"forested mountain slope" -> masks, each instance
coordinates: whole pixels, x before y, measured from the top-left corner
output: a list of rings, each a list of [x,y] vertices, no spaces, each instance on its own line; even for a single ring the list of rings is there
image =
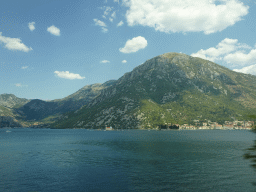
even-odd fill
[[[179,53],[167,53],[148,60],[143,64],[137,67],[132,71],[123,75],[113,86],[103,89],[100,95],[96,97],[84,107],[77,111],[65,115],[54,126],[58,128],[73,127],[98,128],[110,125],[116,128],[128,128],[151,127],[166,123],[188,123],[195,119],[202,120],[206,119],[221,122],[234,118],[243,120],[247,119],[249,115],[256,112],[256,76],[245,74],[235,72],[210,61],[194,57]]]

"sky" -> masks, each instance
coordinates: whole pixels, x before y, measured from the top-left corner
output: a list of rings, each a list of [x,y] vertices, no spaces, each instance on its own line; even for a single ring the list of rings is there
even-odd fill
[[[15,95],[21,98],[50,100],[63,98],[77,91],[86,85],[97,83],[103,83],[109,80],[118,79],[122,76],[147,60],[159,55],[170,52],[183,53],[192,56],[209,60],[238,72],[256,74],[256,0],[224,0],[218,1],[210,0],[89,0],[10,0],[0,2],[0,94],[6,93]]]

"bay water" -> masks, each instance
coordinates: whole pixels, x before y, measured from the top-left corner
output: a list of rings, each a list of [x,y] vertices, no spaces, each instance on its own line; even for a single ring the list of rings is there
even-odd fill
[[[243,159],[244,150],[252,146],[256,136],[252,131],[240,130],[180,130],[160,131],[136,130],[104,131],[80,129],[48,129],[14,128],[9,132],[5,129],[0,129],[0,191],[6,192],[51,191],[112,191],[212,191],[256,191],[256,187],[252,183],[256,181],[255,171],[250,165],[250,161]]]

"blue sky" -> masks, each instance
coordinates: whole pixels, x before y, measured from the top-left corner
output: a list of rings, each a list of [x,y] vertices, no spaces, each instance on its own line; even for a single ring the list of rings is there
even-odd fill
[[[0,94],[11,93],[22,98],[51,100],[65,97],[75,92],[87,84],[101,83],[113,79],[117,79],[127,72],[151,58],[169,52],[179,52],[213,61],[228,68],[239,72],[256,74],[256,1],[248,0],[241,1],[237,0],[224,0],[220,1],[208,0],[182,0],[178,1],[173,0],[75,0],[10,0],[1,2],[0,11]]]

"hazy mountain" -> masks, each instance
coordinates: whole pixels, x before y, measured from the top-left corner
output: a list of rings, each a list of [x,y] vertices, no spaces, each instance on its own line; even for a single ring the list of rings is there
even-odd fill
[[[22,126],[15,118],[14,109],[24,105],[25,104],[30,101],[30,100],[22,98],[19,98],[12,94],[1,94],[0,97],[0,127],[10,127],[8,126],[14,127],[18,127]]]
[[[62,99],[55,100],[49,101],[45,101],[36,99],[32,100],[21,107],[17,110],[16,110],[20,115],[24,116],[25,120],[35,120],[37,121],[53,115],[60,114],[68,112],[79,109],[80,108],[88,103],[100,94],[101,90],[106,88],[107,87],[112,85],[115,81],[110,81],[103,84],[98,83],[98,84],[89,85],[85,86],[73,94]]]
[[[101,83],[90,85],[85,86],[73,94],[69,96],[62,99],[55,100],[49,101],[45,101],[37,99],[29,100],[25,99],[21,99],[11,94],[4,94],[0,95],[0,116],[4,117],[11,117],[19,122],[24,126],[29,126],[32,124],[39,124],[35,122],[50,123],[56,119],[61,114],[75,110],[80,108],[88,103],[100,94],[101,90],[107,88],[115,83],[114,79],[107,82],[102,84]],[[7,118],[2,118],[3,119]],[[1,123],[1,118],[0,122]]]
[[[19,98],[12,94],[1,94],[0,97],[0,106],[11,108],[13,108],[21,106],[25,104],[30,101],[30,100],[22,98]]]
[[[102,90],[100,95],[96,97],[84,107],[77,111],[65,115],[61,119],[55,126],[60,128],[69,127],[78,127],[95,128],[110,125],[116,128],[130,128],[154,126],[165,123],[182,123],[189,122],[194,119],[202,120],[206,119],[220,122],[234,118],[241,119],[246,119],[248,115],[256,112],[256,77],[254,76],[235,72],[210,61],[178,53],[167,53],[148,60],[143,64],[137,67],[132,71],[125,74],[110,87]]]

